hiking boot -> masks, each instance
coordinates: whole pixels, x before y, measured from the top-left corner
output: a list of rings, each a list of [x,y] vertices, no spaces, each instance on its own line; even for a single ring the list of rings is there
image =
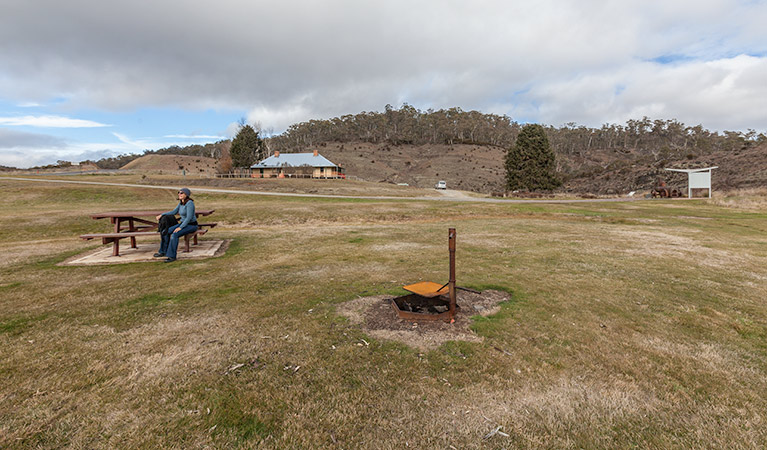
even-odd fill
[[[176,258],[168,258],[163,261],[165,263],[170,263],[176,261]]]
[[[157,258],[158,257],[163,257],[166,255],[163,253],[158,252],[154,254],[153,257]]]

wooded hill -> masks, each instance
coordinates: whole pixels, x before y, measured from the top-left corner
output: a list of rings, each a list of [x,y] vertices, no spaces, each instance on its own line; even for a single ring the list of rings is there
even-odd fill
[[[464,111],[459,108],[424,112],[405,104],[399,110],[387,105],[384,112],[364,112],[354,115],[346,115],[326,120],[313,120],[292,125],[282,134],[269,139],[271,150],[298,151],[325,142],[354,142],[385,143],[394,145],[457,144],[490,145],[508,148],[513,144],[522,126],[505,115],[486,114],[475,111]],[[646,117],[640,120],[629,120],[626,125],[606,124],[599,128],[590,128],[569,123],[561,127],[546,126],[546,131],[551,144],[557,154],[581,154],[595,148],[623,150],[636,150],[652,154],[657,157],[670,156],[669,152],[732,150],[756,143],[767,142],[767,136],[751,131],[747,133],[726,131],[722,133],[711,132],[700,126],[687,126],[675,120],[652,120]]]
[[[450,187],[488,193],[505,190],[503,164],[506,151],[515,141],[522,126],[506,116],[457,109],[420,111],[407,104],[396,110],[388,104],[383,112],[366,112],[324,120],[313,120],[292,125],[284,134],[268,139],[269,149],[287,152],[323,147],[323,154],[346,167],[348,174],[379,181],[403,182],[427,188],[437,179],[447,179]],[[630,120],[624,125],[606,124],[599,128],[591,128],[570,123],[560,127],[546,126],[546,134],[557,156],[557,169],[565,183],[562,190],[599,194],[614,194],[651,188],[659,177],[671,182],[687,183],[681,175],[663,171],[667,167],[686,168],[712,166],[721,167],[715,176],[715,189],[761,186],[767,184],[767,160],[761,156],[767,146],[767,136],[753,132],[711,132],[700,125],[687,126],[676,120],[652,120],[646,117],[640,120]]]
[[[266,139],[269,151],[304,152],[319,148],[325,156],[346,168],[346,174],[367,180],[402,183],[428,188],[441,179],[448,181],[448,187],[488,193],[505,191],[504,159],[507,149],[513,145],[522,126],[507,116],[462,110],[458,108],[421,111],[407,104],[397,109],[387,105],[382,112],[365,112],[323,120],[312,120],[291,125],[283,134]],[[545,126],[548,139],[557,156],[557,170],[564,182],[562,190],[582,193],[613,194],[650,189],[659,177],[671,183],[685,183],[683,176],[664,171],[666,167],[682,168],[720,166],[714,177],[714,189],[767,186],[767,136],[753,132],[711,132],[700,125],[688,126],[676,120],[645,119],[630,120],[624,125],[606,124],[597,129],[568,123],[560,127]],[[225,140],[213,144],[173,147],[147,152],[143,154],[172,154],[220,158],[226,155],[231,141]],[[95,162],[100,168],[118,168],[143,155],[123,155]]]

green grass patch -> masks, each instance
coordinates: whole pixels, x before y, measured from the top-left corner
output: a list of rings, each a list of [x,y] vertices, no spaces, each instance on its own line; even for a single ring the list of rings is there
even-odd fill
[[[48,318],[48,313],[35,316],[23,316],[7,318],[0,320],[0,333],[6,333],[13,336],[21,334],[34,324],[34,323],[42,321]]]
[[[234,437],[234,442],[241,444],[248,442],[257,443],[276,432],[276,423],[274,418],[259,417],[257,405],[259,401],[258,397],[241,393],[236,388],[224,387],[215,391],[209,400],[212,406],[212,412],[207,421],[211,428],[216,427],[211,431],[217,438]]]
[[[30,264],[34,269],[39,270],[69,271],[72,269],[63,266],[59,266],[59,264],[70,258],[82,253],[82,249],[77,249],[59,253],[55,255],[47,256],[38,259]]]
[[[4,333],[17,334],[21,333],[28,325],[32,320],[32,319],[24,317],[25,318],[16,318],[0,321],[0,333]]]

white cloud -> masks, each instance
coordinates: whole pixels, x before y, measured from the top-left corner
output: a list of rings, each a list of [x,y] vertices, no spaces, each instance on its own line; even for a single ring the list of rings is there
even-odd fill
[[[82,128],[107,127],[111,125],[104,124],[89,120],[75,119],[59,116],[31,116],[6,117],[0,117],[0,125],[13,126],[23,126],[49,128]]]
[[[115,156],[126,152],[115,149],[110,149],[109,146],[101,146],[101,144],[86,144],[84,145],[70,145],[65,148],[52,148],[48,146],[10,149],[6,148],[0,148],[0,165],[19,168],[26,168],[50,164],[60,160],[68,161],[76,163],[85,160],[97,160],[102,158]]]
[[[720,130],[742,129],[744,123],[752,123],[751,127],[764,129],[767,119],[767,110],[764,106],[764,100],[767,96],[767,58],[740,55],[735,57],[711,61],[689,61],[665,65],[652,62],[638,61],[616,70],[597,72],[572,79],[539,84],[523,94],[519,105],[506,105],[519,116],[534,117],[549,124],[558,125],[573,121],[573,111],[578,111],[578,123],[596,127],[604,123],[623,123],[630,119],[639,119],[643,117],[677,119],[689,125],[701,123],[709,127],[715,123]]]
[[[227,127],[225,131],[225,135],[226,134],[228,138],[234,138],[239,130],[240,130],[240,124],[237,122],[231,122]]]
[[[173,146],[186,146],[190,144],[188,139],[198,139],[207,142],[213,139],[221,139],[221,136],[199,136],[173,135],[165,136],[162,138],[147,137],[139,138],[133,138],[122,133],[111,132],[123,145],[120,147],[129,153],[135,153],[139,150],[158,149]]]
[[[123,135],[120,136],[120,142],[67,142],[60,145],[52,145],[44,139],[34,142],[26,142],[21,145],[3,145],[2,133],[0,133],[0,165],[22,168],[50,164],[60,160],[75,162],[86,160],[93,160],[125,154],[135,154],[151,148],[155,149],[175,145],[188,145],[188,142],[176,141],[156,141],[149,139],[141,139],[135,140]],[[49,137],[56,143],[56,137]]]
[[[121,142],[125,144],[134,149],[145,149],[150,148],[148,142],[145,140],[138,139],[133,139],[123,134],[114,132],[112,134]]]
[[[65,148],[67,145],[65,141],[55,136],[33,133],[28,133],[5,128],[0,128],[0,150],[9,149],[37,148],[43,146],[51,148]]]
[[[266,126],[281,130],[285,130],[291,124],[309,119],[311,115],[317,113],[308,108],[305,103],[306,99],[299,100],[285,104],[280,104],[273,107],[265,105],[260,105],[250,110],[247,116],[247,122],[252,124],[257,123],[263,128],[266,122]],[[233,131],[239,130],[239,126]],[[316,118],[326,118],[324,117],[313,117]]]
[[[153,4],[150,14],[143,2],[40,1],[19,3],[0,19],[0,98],[24,100],[66,98],[68,107],[129,111],[149,105],[204,109],[223,108],[247,111],[248,120],[280,132],[293,122],[372,110],[407,102],[421,109],[455,106],[509,114],[514,118],[557,124],[561,122],[598,123],[621,119],[635,113],[660,114],[687,122],[705,118],[704,126],[716,129],[764,128],[764,108],[756,104],[765,84],[757,78],[765,59],[767,51],[767,3],[763,1],[712,0],[572,1],[567,0],[446,2],[442,0],[351,1],[347,0],[263,2],[170,0]],[[648,62],[659,58],[679,61],[665,65]],[[739,76],[736,65],[749,64]],[[719,77],[721,73],[731,76],[732,83]]]
[[[175,138],[182,139],[205,140],[209,140],[214,139],[219,140],[227,138],[223,136],[209,135],[165,135],[164,138]]]
[[[86,160],[93,160],[125,154],[143,153],[144,150],[164,148],[175,145],[182,146],[189,145],[189,138],[195,139],[200,136],[172,136],[160,138],[133,138],[122,133],[111,132],[120,142],[90,142],[66,141],[56,136],[22,132],[4,128],[0,128],[0,165],[22,168],[51,164],[59,160],[75,162]],[[209,138],[201,139],[207,142]]]

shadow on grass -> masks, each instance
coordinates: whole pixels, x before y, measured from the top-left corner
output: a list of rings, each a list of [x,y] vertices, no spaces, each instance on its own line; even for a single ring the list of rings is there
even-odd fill
[[[101,311],[105,314],[97,321],[119,330],[123,330],[147,323],[153,316],[178,312],[183,309],[189,309],[194,300],[203,296],[198,292],[191,291],[171,295],[156,293],[148,294],[127,300],[116,305],[111,305]]]
[[[70,268],[66,266],[59,266],[59,264],[70,258],[83,253],[84,249],[77,249],[64,252],[54,255],[47,256],[30,263],[30,265],[36,269],[44,269],[65,270]],[[93,245],[84,251],[89,251],[97,247]]]
[[[223,437],[228,434],[241,443],[260,441],[275,433],[276,425],[273,419],[269,420],[260,417],[255,413],[253,403],[256,400],[244,395],[234,387],[214,390],[210,399],[212,406],[208,422],[213,429],[212,433],[214,437]]]

